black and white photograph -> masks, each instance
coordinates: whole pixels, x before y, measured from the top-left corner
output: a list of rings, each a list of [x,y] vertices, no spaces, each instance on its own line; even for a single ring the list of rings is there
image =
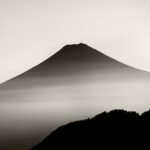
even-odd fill
[[[137,146],[142,149],[149,144],[150,126],[150,0],[0,0],[0,150],[58,150],[56,149],[80,150],[89,149],[94,150],[98,149],[102,150],[107,149],[135,149]]]

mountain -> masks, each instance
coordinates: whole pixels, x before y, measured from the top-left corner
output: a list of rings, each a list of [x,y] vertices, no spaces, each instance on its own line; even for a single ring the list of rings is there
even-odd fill
[[[135,112],[129,112],[122,110],[113,110],[109,112],[104,112],[90,119],[83,120],[70,123],[60,127],[54,131],[40,143],[32,148],[32,150],[42,150],[65,149],[79,149],[77,150],[84,149],[101,149],[105,148],[105,149],[109,148],[113,149],[132,148],[138,147],[138,148],[142,147],[143,148],[149,145],[149,141],[150,127],[149,129],[150,123],[150,111],[145,112],[141,115]]]
[[[110,76],[112,76],[114,80],[115,79],[119,79],[120,75],[124,78],[128,78],[126,77],[133,78],[136,73],[136,77],[143,78],[143,76],[145,77],[149,76],[149,73],[144,72],[124,64],[92,48],[85,44],[81,43],[79,44],[67,45],[65,46],[51,57],[38,65],[32,68],[24,73],[5,83],[0,86],[0,90],[12,89],[17,88],[27,88],[33,86],[40,86],[44,84],[55,84],[58,82],[62,82],[65,80],[66,83],[69,83],[69,79],[76,80],[74,81],[80,80],[79,77],[83,79],[82,81],[88,77],[89,77],[91,80],[93,76],[97,76],[101,77],[106,76],[110,81]],[[48,78],[48,82],[44,80]],[[32,85],[29,83],[33,82],[33,84]],[[68,79],[65,78],[70,78]]]
[[[138,70],[117,61],[96,50],[85,44],[79,43],[81,44],[76,44],[64,46],[64,47],[48,59],[24,73],[0,85],[0,118],[1,122],[0,127],[0,149],[7,150],[25,150],[38,143],[52,131],[59,126],[68,122],[92,116],[100,112],[116,109],[134,110],[140,112],[146,111],[150,104],[150,94],[149,90],[150,80],[150,74],[146,72]]]
[[[18,76],[21,77],[40,77],[45,76],[43,77],[58,76],[68,76],[72,74],[86,73],[91,72],[91,70],[97,70],[105,68],[109,69],[112,67],[114,69],[119,67],[123,69],[127,69],[134,70],[134,69],[115,60],[92,48],[85,44],[79,43],[81,44],[67,45],[65,46],[59,51],[51,57],[45,61],[33,68],[23,74],[24,75]]]

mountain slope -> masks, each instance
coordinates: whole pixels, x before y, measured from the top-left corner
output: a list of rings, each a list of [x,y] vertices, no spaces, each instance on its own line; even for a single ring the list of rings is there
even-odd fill
[[[111,58],[96,50],[92,48],[87,45],[81,43],[79,44],[69,45],[65,46],[59,51],[51,57],[37,66],[28,71],[23,75],[26,76],[40,76],[59,75],[57,76],[63,75],[67,75],[68,77],[68,73],[76,73],[76,74],[80,73],[77,71],[87,71],[91,69],[100,69],[113,67],[113,69],[118,68],[116,67],[125,68],[129,67],[127,68],[133,70],[135,70],[133,68],[123,64]],[[94,65],[98,65],[99,66],[94,66]]]
[[[134,78],[136,74],[136,78],[144,79],[148,77],[149,79],[149,73],[142,71],[136,69],[124,64],[119,62],[92,48],[85,44],[80,43],[80,44],[67,45],[65,46],[59,51],[47,60],[32,68],[26,72],[5,83],[0,86],[0,90],[7,89],[5,88],[11,89],[16,87],[21,88],[20,86],[22,86],[22,88],[30,87],[31,79],[32,77],[32,83],[33,81],[32,88],[35,84],[36,87],[47,83],[45,80],[47,77],[48,81],[49,79],[48,84],[51,84],[64,81],[68,84],[68,79],[65,78],[71,78],[71,80],[77,82],[81,77],[83,82],[88,76],[91,80],[93,75],[94,76],[98,77],[97,76],[101,77],[106,76],[109,81],[111,77],[112,78],[115,79],[120,80],[120,75],[124,78]]]
[[[59,51],[51,57],[38,65],[34,67],[28,71],[17,77],[15,78],[33,77],[52,76],[59,75],[57,76],[64,75],[68,75],[69,71],[70,70],[71,70],[70,73],[74,73],[78,74],[79,72],[77,71],[83,71],[91,69],[100,69],[106,68],[110,69],[111,66],[114,69],[118,67],[123,68],[127,68],[131,70],[135,70],[134,68],[130,67],[119,62],[111,58],[96,50],[92,48],[87,45],[80,43],[81,44],[67,45],[65,46]],[[96,68],[95,64],[98,64],[97,68]]]

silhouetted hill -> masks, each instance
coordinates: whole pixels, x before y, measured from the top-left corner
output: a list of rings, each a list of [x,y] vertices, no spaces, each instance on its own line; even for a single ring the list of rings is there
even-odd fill
[[[129,148],[136,148],[137,146],[141,146],[144,148],[149,143],[150,125],[150,111],[146,112],[141,115],[135,112],[129,112],[122,110],[115,110],[108,112],[104,112],[94,117],[95,118],[70,123],[59,128],[53,132],[43,141],[32,149],[33,150],[41,150],[64,149],[87,149],[89,148],[94,149],[113,148],[118,149]]]

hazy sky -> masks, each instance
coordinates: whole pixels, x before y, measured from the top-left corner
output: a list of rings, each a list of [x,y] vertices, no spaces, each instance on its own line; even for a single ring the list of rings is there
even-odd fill
[[[146,0],[0,0],[0,73],[0,83],[22,72],[39,63],[50,56],[66,44],[83,42],[123,62],[138,68],[150,71],[150,1]]]

